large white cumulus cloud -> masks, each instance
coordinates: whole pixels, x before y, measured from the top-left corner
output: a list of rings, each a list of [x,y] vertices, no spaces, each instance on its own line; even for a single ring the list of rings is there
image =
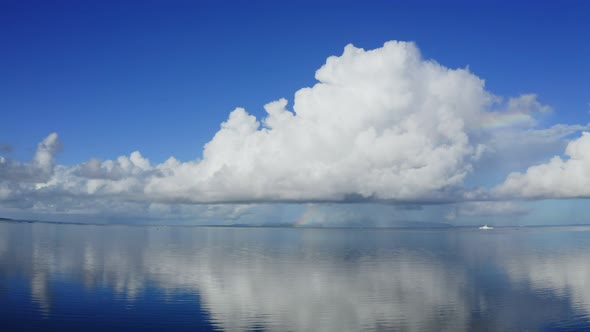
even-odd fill
[[[296,93],[292,112],[287,109],[287,101],[283,99],[265,105],[268,116],[261,122],[241,108],[235,109],[214,137],[205,147],[202,161],[190,164],[169,163],[171,167],[163,167],[165,176],[152,178],[146,186],[146,194],[165,197],[185,198],[192,201],[255,200],[341,200],[351,196],[376,199],[410,200],[437,197],[439,191],[460,184],[471,168],[470,163],[477,151],[469,142],[468,128],[478,121],[493,98],[485,91],[483,81],[465,69],[451,70],[431,61],[424,61],[413,43],[389,42],[379,49],[368,51],[348,45],[340,57],[332,56],[316,74],[318,82],[314,87],[301,89]]]
[[[367,51],[352,45],[346,46],[342,55],[329,57],[326,62],[316,73],[317,85],[296,91],[291,109],[285,98],[265,104],[266,116],[260,120],[241,108],[235,109],[210,141],[205,145],[201,159],[182,163],[173,157],[160,164],[153,164],[138,152],[112,160],[91,160],[75,166],[54,165],[53,157],[58,136],[53,134],[42,142],[32,163],[20,164],[0,158],[0,201],[28,202],[28,206],[51,206],[66,205],[91,199],[115,200],[129,202],[174,203],[214,203],[276,201],[310,202],[327,201],[378,200],[415,203],[447,200],[461,185],[483,152],[494,150],[489,129],[515,123],[530,129],[535,123],[535,114],[549,111],[548,107],[539,103],[533,93],[512,98],[505,102],[486,90],[484,81],[466,69],[450,69],[430,60],[424,60],[414,43],[392,41],[377,49]],[[31,170],[40,176],[18,177],[22,170]],[[59,197],[67,198],[60,203]]]
[[[512,196],[531,198],[563,198],[590,197],[590,132],[583,132],[582,136],[570,142],[565,150],[566,159],[556,156],[546,163],[537,165],[530,167],[523,173],[511,173],[504,182],[493,191],[501,197]]]

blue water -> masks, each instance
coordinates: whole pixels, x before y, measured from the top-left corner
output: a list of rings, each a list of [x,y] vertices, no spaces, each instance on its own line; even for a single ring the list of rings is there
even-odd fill
[[[590,330],[590,227],[498,228],[487,232],[476,229],[404,230],[168,227],[158,226],[109,226],[0,222],[0,331],[62,331],[73,330],[96,331],[170,330],[215,331],[571,331]]]

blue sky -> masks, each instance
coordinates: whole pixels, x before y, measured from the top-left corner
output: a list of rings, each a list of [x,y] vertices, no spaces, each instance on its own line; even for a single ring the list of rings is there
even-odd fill
[[[203,146],[212,139],[233,109],[243,107],[260,121],[267,115],[262,106],[272,101],[287,97],[292,107],[293,95],[299,89],[317,84],[314,74],[332,55],[340,56],[348,43],[366,50],[379,48],[389,40],[414,41],[425,60],[431,59],[450,69],[465,68],[485,82],[485,89],[504,99],[534,93],[538,102],[551,108],[551,112],[535,115],[537,131],[557,124],[584,125],[590,122],[590,70],[589,19],[590,5],[582,1],[560,3],[530,2],[518,3],[486,1],[478,4],[466,2],[439,3],[423,1],[417,3],[384,1],[365,3],[354,1],[337,2],[215,1],[88,2],[70,1],[3,1],[0,7],[0,108],[4,125],[0,135],[0,143],[5,147],[0,155],[17,163],[28,163],[39,142],[53,132],[58,133],[63,151],[55,155],[55,165],[74,166],[94,158],[109,160],[138,150],[155,165],[173,156],[183,163],[203,157]],[[461,184],[492,187],[502,182],[510,171],[524,172],[529,166],[545,162],[553,156],[562,155],[567,141],[581,136],[578,130],[555,144],[555,150],[541,151],[516,163],[496,158],[492,169],[471,173]]]

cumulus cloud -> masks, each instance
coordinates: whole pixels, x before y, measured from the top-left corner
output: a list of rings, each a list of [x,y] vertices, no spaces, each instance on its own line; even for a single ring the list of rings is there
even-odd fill
[[[508,100],[507,109],[509,112],[518,113],[516,112],[529,113],[544,113],[549,112],[552,110],[549,106],[541,104],[537,99],[537,94],[524,94],[517,97],[513,97]]]
[[[145,209],[152,204],[205,204],[210,203],[383,201],[410,204],[460,200],[463,181],[479,166],[478,161],[503,146],[494,143],[494,132],[501,130],[505,135],[534,128],[537,115],[551,111],[532,94],[503,99],[486,90],[484,81],[466,69],[450,69],[432,60],[424,59],[414,43],[391,41],[374,50],[365,50],[348,44],[341,56],[331,56],[316,73],[317,84],[296,91],[291,108],[285,98],[265,104],[266,117],[258,119],[242,108],[235,109],[203,149],[202,159],[182,162],[172,157],[160,164],[153,164],[138,151],[112,160],[91,159],[75,166],[55,165],[54,156],[59,149],[58,135],[52,134],[40,143],[33,161],[23,164],[0,158],[0,199],[24,206],[65,210],[90,206],[88,200],[132,203]]]
[[[547,128],[516,128],[512,127],[492,130],[477,137],[472,136],[472,140],[482,143],[483,151],[480,158],[473,164],[474,171],[466,180],[465,186],[477,186],[490,187],[502,182],[510,172],[525,170],[532,165],[546,162],[549,157],[564,150],[572,138],[582,131],[590,129],[590,125],[573,125],[557,124]]]
[[[494,189],[494,193],[499,196],[512,196],[528,198],[561,198],[590,197],[590,132],[583,132],[582,136],[570,142],[565,149],[565,158],[558,156],[553,157],[549,162],[529,167],[524,173],[516,172],[509,175],[503,183]]]
[[[146,169],[150,168],[149,161],[143,158],[140,153],[136,151],[129,156],[131,157],[121,156],[115,160],[109,160],[103,161],[96,159],[92,159],[79,165],[74,172],[74,174],[80,177],[90,179],[98,179],[119,180],[129,175],[137,175]]]
[[[55,155],[61,148],[61,144],[56,133],[51,133],[38,144],[33,160],[27,163],[22,163],[0,156],[0,181],[13,182],[43,182],[48,180],[52,174],[55,162]]]
[[[469,134],[480,129],[480,122],[489,119],[498,119],[510,112],[515,114],[518,101],[509,102],[508,110],[491,110],[496,98],[484,89],[484,82],[466,69],[450,69],[423,58],[413,43],[388,42],[382,48],[368,51],[348,45],[341,56],[332,56],[316,73],[317,84],[296,93],[292,112],[287,107],[287,101],[283,99],[265,105],[267,117],[261,122],[241,108],[235,110],[214,137],[205,147],[202,161],[190,164],[176,164],[164,168],[166,176],[153,178],[146,186],[146,194],[156,197],[172,197],[193,202],[259,200],[310,201],[341,201],[351,197],[358,199],[399,200],[437,199],[446,195],[449,189],[459,185],[472,169],[471,162],[481,155],[481,148],[470,143]],[[535,97],[523,97],[520,104],[536,103]]]

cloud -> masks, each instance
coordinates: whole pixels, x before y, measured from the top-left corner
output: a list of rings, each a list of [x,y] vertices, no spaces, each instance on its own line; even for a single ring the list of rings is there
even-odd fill
[[[583,132],[581,137],[571,141],[567,146],[565,150],[565,160],[559,156],[555,156],[548,162],[530,167],[524,173],[516,172],[509,175],[504,182],[492,191],[496,196],[507,197],[542,198],[571,198],[590,197],[590,132]]]
[[[22,182],[26,183],[35,182],[43,182],[48,180],[52,175],[55,162],[55,155],[61,150],[61,144],[56,133],[51,133],[38,144],[33,160],[27,163],[23,163],[11,160],[0,156],[0,181],[13,182]],[[0,183],[0,188],[7,188]]]
[[[278,202],[341,202],[376,201],[414,205],[461,200],[464,181],[485,157],[504,148],[495,133],[511,134],[534,129],[537,115],[551,111],[532,94],[503,99],[486,90],[484,81],[466,69],[450,69],[432,60],[424,59],[414,43],[391,41],[374,50],[366,50],[347,44],[341,56],[330,56],[316,74],[317,84],[296,91],[291,109],[286,98],[265,104],[266,117],[258,119],[242,108],[236,108],[204,147],[201,159],[183,162],[171,157],[161,164],[153,164],[138,151],[112,160],[91,159],[75,166],[55,165],[54,157],[61,147],[54,133],[41,142],[32,161],[26,164],[0,158],[0,200],[6,206],[53,211],[81,211],[92,206],[103,206],[109,214],[109,205],[129,204],[146,213],[163,210],[148,208],[153,204],[177,205],[190,204]]]
[[[485,82],[465,69],[450,69],[422,58],[414,43],[388,42],[381,48],[368,51],[348,45],[341,56],[331,56],[316,73],[317,85],[296,92],[292,112],[287,107],[287,101],[283,99],[265,105],[267,117],[260,121],[241,108],[235,109],[204,149],[203,160],[188,164],[171,163],[170,167],[161,167],[165,176],[152,178],[146,186],[146,194],[156,198],[169,198],[194,202],[247,201],[343,201],[353,196],[358,200],[436,200],[447,195],[449,189],[458,186],[472,169],[471,163],[482,151],[470,143],[469,134],[480,129],[481,122],[489,118],[498,119],[509,111],[503,110],[489,111],[497,99],[483,88]],[[527,101],[519,104],[535,104],[535,97],[525,97]],[[513,101],[512,114],[519,102]]]
[[[467,180],[466,184],[490,186],[502,182],[509,173],[517,171],[522,171],[532,165],[545,162],[548,157],[564,150],[573,136],[582,131],[590,129],[590,125],[573,125],[557,124],[547,128],[540,129],[536,128],[505,128],[489,131],[478,137],[471,137],[475,143],[481,143],[482,149],[481,157],[473,163],[474,171]]]
[[[524,94],[518,97],[513,97],[508,100],[507,109],[509,112],[516,113],[522,112],[523,113],[546,113],[552,111],[552,108],[546,105],[541,104],[537,99],[537,94]]]

